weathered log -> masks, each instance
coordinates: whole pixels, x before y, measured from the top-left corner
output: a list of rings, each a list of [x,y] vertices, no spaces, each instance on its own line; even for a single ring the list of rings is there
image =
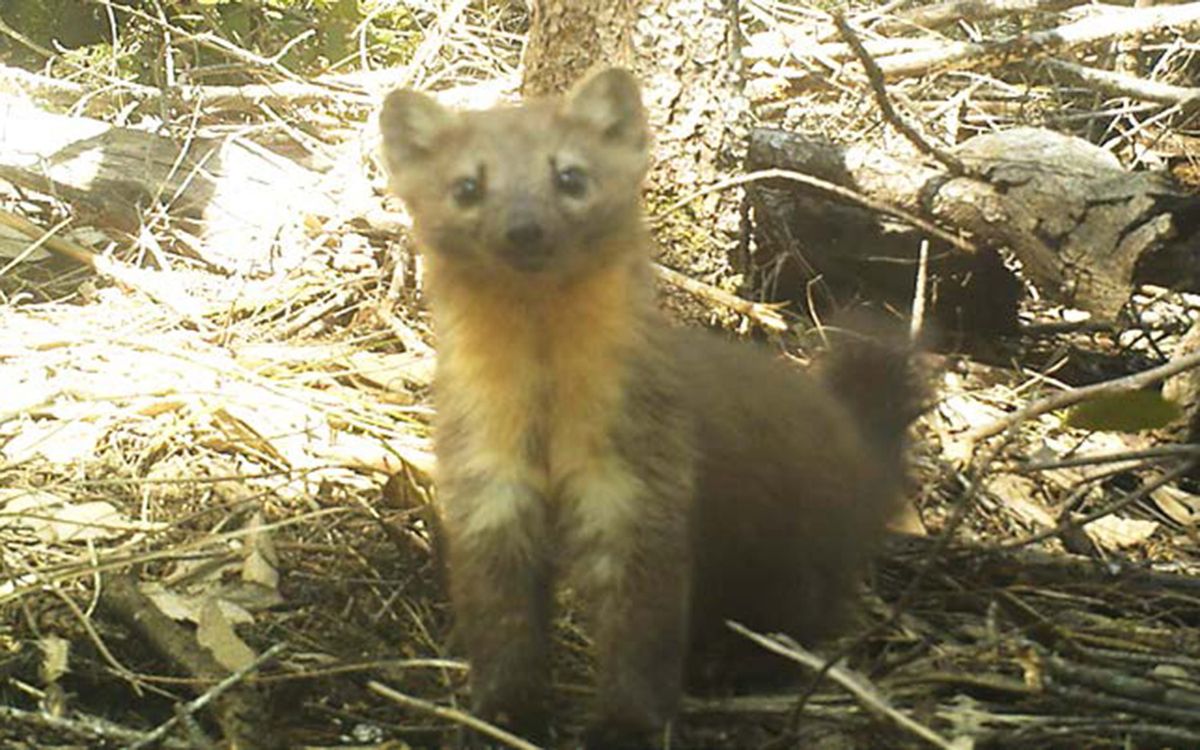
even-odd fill
[[[752,183],[747,193],[754,216],[756,247],[751,269],[753,286],[772,290],[773,299],[792,299],[804,306],[815,305],[819,314],[842,303],[846,295],[858,294],[906,309],[912,302],[920,243],[929,241],[930,310],[946,327],[991,333],[1015,331],[1020,284],[991,249],[972,254],[956,250],[950,244],[874,211],[794,182],[769,180]],[[914,214],[929,216],[923,205],[924,187],[946,177],[939,169],[914,159],[899,158],[863,145],[843,146],[781,130],[757,129],[752,134],[747,167],[752,170],[779,168],[811,175]]]
[[[1127,172],[1111,154],[1080,139],[1036,128],[1020,128],[973,137],[954,150],[970,172],[958,178],[914,157],[892,156],[862,145],[838,146],[793,133],[761,129],[752,133],[750,168],[783,168],[811,174],[924,217],[969,237],[980,250],[1007,248],[1022,263],[1022,273],[1044,296],[1109,319],[1118,313],[1137,283],[1156,283],[1193,290],[1200,288],[1199,200],[1184,196],[1163,173]],[[757,187],[752,196],[768,260],[801,249],[813,270],[831,281],[856,280],[894,296],[911,283],[912,273],[896,271],[914,261],[922,234],[910,229],[894,230],[885,218],[863,208],[849,207],[808,187],[772,183]],[[977,273],[977,262],[953,257],[963,253],[935,242],[931,271],[945,279]],[[977,287],[967,298],[995,295],[997,290]]]
[[[114,126],[96,120],[49,113],[17,98],[0,95],[0,177],[20,186],[56,196],[72,205],[84,222],[136,235],[152,212],[170,217],[176,234],[197,257],[220,270],[259,273],[295,266],[303,256],[303,216],[331,214],[334,199],[321,188],[319,175],[283,157],[234,136],[219,139],[197,138],[182,142],[148,132]]]

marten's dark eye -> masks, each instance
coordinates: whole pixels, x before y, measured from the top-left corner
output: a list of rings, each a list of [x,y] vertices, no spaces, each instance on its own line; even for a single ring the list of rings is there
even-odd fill
[[[476,177],[463,177],[454,181],[451,186],[451,195],[456,204],[463,208],[474,206],[482,200],[484,192],[482,181]]]
[[[572,166],[555,170],[554,178],[557,189],[564,194],[571,197],[579,198],[586,192],[588,185],[588,175],[582,168]]]

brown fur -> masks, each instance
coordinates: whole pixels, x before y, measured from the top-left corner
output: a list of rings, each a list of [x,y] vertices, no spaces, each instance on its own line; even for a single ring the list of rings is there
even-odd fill
[[[596,722],[599,747],[657,729],[672,716],[679,698],[687,650],[728,651],[724,618],[809,639],[824,633],[891,509],[896,473],[878,465],[880,452],[842,402],[824,387],[754,348],[665,326],[654,306],[649,264],[650,242],[641,219],[637,190],[645,170],[648,138],[636,84],[626,72],[610,70],[584,80],[566,98],[483,112],[451,113],[412,91],[390,94],[380,117],[393,189],[406,201],[428,261],[427,281],[439,338],[437,455],[456,630],[470,660],[474,708],[484,716],[534,734],[543,727],[552,584],[563,577],[589,602],[598,667]]]

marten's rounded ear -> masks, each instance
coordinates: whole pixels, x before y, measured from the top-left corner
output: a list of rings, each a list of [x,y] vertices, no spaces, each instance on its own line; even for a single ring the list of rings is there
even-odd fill
[[[394,173],[402,169],[406,163],[422,159],[437,147],[442,136],[454,121],[455,115],[428,96],[409,90],[397,89],[388,94],[384,101],[379,117],[385,161],[389,169]]]
[[[589,75],[576,84],[566,96],[562,108],[564,115],[583,122],[600,132],[607,139],[640,151],[648,148],[648,128],[637,79],[628,71],[617,68],[609,68]]]

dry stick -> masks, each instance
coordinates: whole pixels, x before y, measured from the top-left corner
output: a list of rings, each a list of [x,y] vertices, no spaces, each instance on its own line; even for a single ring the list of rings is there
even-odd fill
[[[377,672],[384,670],[426,669],[443,671],[450,670],[464,672],[468,670],[468,665],[460,660],[440,658],[384,658],[366,661],[342,663],[327,667],[306,669],[301,671],[258,676],[254,682],[258,685],[265,685],[321,679],[362,672]]]
[[[50,586],[46,588],[59,598],[67,607],[77,619],[99,654],[120,677],[128,682],[140,696],[141,688],[136,674],[118,659],[111,651],[93,623],[92,618],[85,614],[77,604],[57,586]]]
[[[753,320],[764,328],[780,332],[788,330],[786,322],[775,306],[763,303],[751,302],[719,288],[691,278],[671,268],[655,263],[655,269],[660,278],[671,284],[705,300],[719,304]]]
[[[893,18],[885,21],[885,28],[914,27],[925,29],[936,29],[962,20],[977,22],[1015,14],[1025,14],[1035,12],[1055,12],[1083,4],[1088,0],[950,0],[896,13]]]
[[[853,695],[863,707],[886,717],[898,726],[934,746],[947,750],[961,750],[967,746],[961,741],[950,741],[905,715],[893,707],[877,688],[869,683],[866,678],[842,667],[835,665],[827,668],[827,675]],[[763,636],[733,621],[726,621],[726,625],[734,631],[766,649],[815,670],[826,668],[826,661],[793,642],[783,643],[780,639]]]
[[[409,707],[458,724],[473,730],[518,750],[542,750],[539,746],[529,742],[503,729],[476,717],[456,709],[446,707],[401,693],[381,683],[372,680],[367,683],[368,689],[377,694],[403,706]]]
[[[998,544],[992,549],[1003,550],[1025,546],[1084,526],[1118,511],[1149,496],[1154,491],[1187,474],[1196,463],[1195,459],[1180,462],[1176,467],[1120,498],[1078,518],[1070,518],[1048,529],[1028,535],[1022,538]]]
[[[1078,82],[1093,87],[1102,92],[1114,96],[1125,97],[1157,103],[1178,105],[1184,109],[1200,106],[1200,87],[1183,87],[1140,78],[1131,75],[1093,68],[1057,59],[1047,59],[1041,62],[1050,71],[1062,74]]]
[[[321,76],[314,80],[328,82],[332,85],[341,85],[340,89],[305,82],[279,81],[272,83],[237,85],[170,85],[160,88],[142,86],[129,82],[120,82],[121,93],[145,101],[155,101],[167,96],[177,97],[183,105],[200,104],[206,107],[225,108],[253,108],[264,102],[276,102],[299,104],[315,101],[338,100],[365,105],[374,102],[375,98],[365,91],[344,90],[346,84],[340,84],[331,76]],[[0,64],[0,84],[17,87],[41,97],[55,100],[78,99],[86,95],[99,93],[86,86],[72,81],[66,81]]]
[[[1051,29],[994,41],[952,43],[934,50],[895,55],[879,61],[880,67],[886,77],[899,77],[924,74],[956,63],[989,62],[993,64],[1016,60],[1026,60],[1058,50],[1097,42],[1149,33],[1172,27],[1189,28],[1200,24],[1200,1],[1182,5],[1135,9],[1124,9],[1120,12],[1109,12]]]
[[[202,329],[207,329],[211,326],[204,320],[200,309],[189,309],[189,303],[195,303],[177,288],[159,288],[154,281],[169,281],[169,276],[131,266],[113,258],[96,253],[68,239],[53,235],[62,227],[62,223],[47,231],[20,215],[0,210],[0,223],[23,233],[51,252],[88,266],[100,275],[141,293],[183,319]],[[0,272],[2,276],[9,269],[6,265]]]
[[[805,32],[781,25],[776,32],[784,37],[784,51],[793,60],[807,67],[807,61],[812,59],[831,69],[837,69],[838,63],[854,59],[854,52],[844,41],[813,45]],[[881,57],[943,48],[943,43],[934,39],[924,38],[884,38],[863,40],[864,47],[875,57]],[[774,45],[761,44],[757,47],[752,46],[744,53],[748,61],[765,60],[779,64],[784,62]],[[796,72],[781,70],[783,76],[795,76]],[[763,37],[764,32],[750,36],[752,41]]]
[[[775,168],[768,168],[722,180],[686,196],[667,206],[662,212],[652,219],[652,223],[658,223],[663,215],[670,213],[693,201],[710,193],[754,182],[771,179],[783,179],[807,185],[886,215],[898,218],[964,252],[975,254],[979,251],[974,244],[906,210],[869,197],[855,191],[813,176],[790,170]]]
[[[920,151],[934,158],[956,176],[966,175],[967,171],[962,161],[947,151],[930,143],[916,127],[896,111],[886,90],[883,74],[874,60],[865,48],[860,38],[846,20],[841,12],[832,14],[833,20],[843,38],[855,53],[866,74],[877,103],[885,119],[889,122]]]
[[[1200,350],[1157,367],[1127,376],[1051,395],[1034,402],[993,422],[968,433],[964,439],[972,443],[994,436],[1022,422],[1045,413],[1067,407],[1096,396],[1120,394],[1135,391],[1200,365]]]
[[[130,746],[126,750],[139,750],[150,746],[164,738],[175,725],[205,708],[215,699],[246,678],[246,676],[283,651],[286,647],[286,643],[277,643],[246,665],[222,679],[201,695],[181,707],[172,718],[160,725],[142,740]]]
[[[872,22],[877,22],[875,26],[880,26],[887,22],[884,20],[902,10],[905,5],[909,4],[913,0],[890,0],[879,7],[864,11],[854,16],[852,22],[857,25],[865,25]],[[835,35],[836,30],[824,32],[818,36],[818,41],[824,43],[830,41]]]
[[[10,26],[0,17],[0,32],[29,49],[47,58],[52,58],[56,55],[51,51],[33,41]]]
[[[61,229],[63,224],[57,225],[47,232],[33,222],[19,215],[0,209],[0,224],[10,227],[26,235],[39,246],[43,246],[49,251],[94,268],[97,256],[90,251],[64,238],[55,236],[57,231]]]
[[[69,217],[62,220],[34,240],[0,269],[1,278],[14,268],[23,263],[61,230],[71,222],[73,218]],[[5,219],[10,215],[0,209],[0,224],[9,224]]]
[[[161,611],[138,587],[136,579],[126,573],[106,578],[101,597],[101,604],[111,617],[119,620],[138,635],[143,643],[174,665],[193,676],[210,678],[223,686],[217,693],[207,694],[201,706],[213,701],[212,712],[213,718],[227,739],[248,750],[259,747],[255,741],[258,736],[256,724],[267,712],[261,695],[249,687],[241,687],[237,693],[226,693],[235,683],[229,681],[228,669],[217,661],[210,651],[199,644],[195,635],[187,630]],[[188,714],[178,713],[179,720],[184,720]]]
[[[17,722],[31,726],[46,728],[69,735],[93,741],[102,740],[112,743],[127,745],[145,738],[148,733],[121,726],[103,718],[81,714],[74,710],[71,717],[56,716],[45,712],[26,711],[13,707],[0,705],[0,721],[8,725]],[[191,744],[170,738],[163,738],[160,742],[160,747],[170,750],[191,750]]]
[[[1039,664],[1059,687],[1072,684],[1080,685],[1088,694],[1100,699],[1101,707],[1114,708],[1114,704],[1103,705],[1110,699],[1121,702],[1119,710],[1156,718],[1195,723],[1200,706],[1200,693],[1183,687],[1172,689],[1155,679],[1126,673],[1116,668],[1086,663],[1075,663],[1052,652],[1040,654]]]
[[[1188,444],[1170,444],[1145,449],[1101,454],[1081,455],[1057,460],[1030,462],[1017,465],[1014,469],[1020,473],[1029,473],[1067,468],[1125,462],[1159,458],[1176,458],[1180,456],[1200,456],[1200,445]]]
[[[439,53],[445,41],[447,34],[459,17],[469,6],[469,0],[455,0],[439,14],[433,32],[425,34],[423,39],[413,54],[404,76],[396,83],[397,87],[406,87],[418,84],[426,71],[427,63]]]
[[[923,238],[919,246],[918,263],[911,314],[909,337],[911,342],[915,344],[919,341],[923,327],[927,301],[928,273],[928,258],[929,244],[928,240]]]

